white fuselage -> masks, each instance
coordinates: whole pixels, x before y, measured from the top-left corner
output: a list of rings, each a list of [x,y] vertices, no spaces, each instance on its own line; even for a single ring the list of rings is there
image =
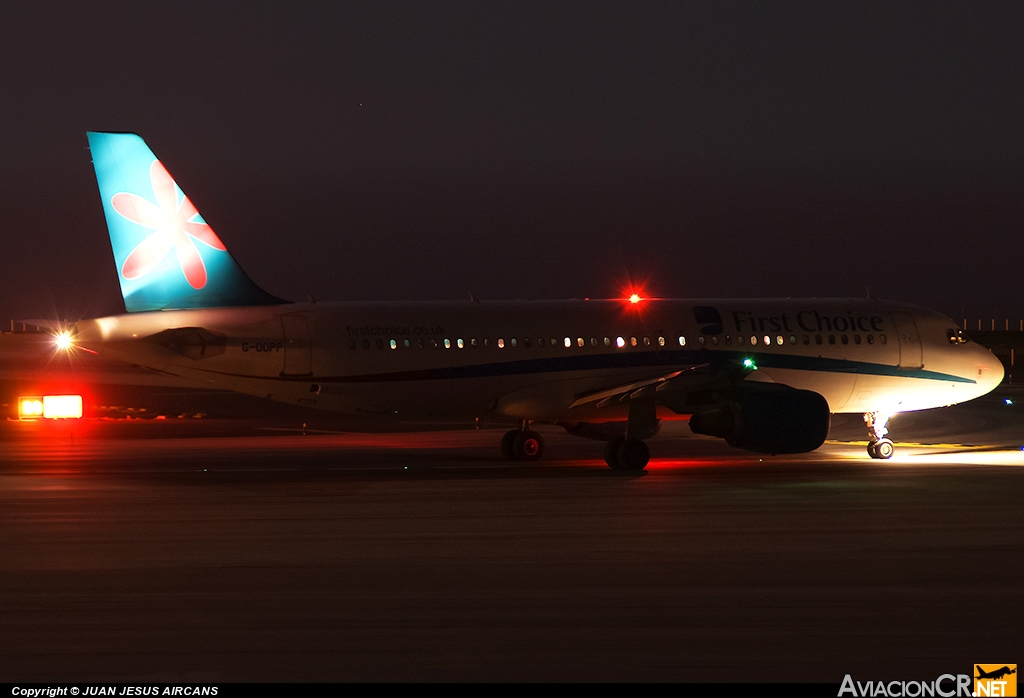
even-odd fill
[[[591,404],[571,406],[586,394],[699,366],[714,368],[750,359],[758,368],[743,380],[777,383],[822,394],[833,412],[898,412],[947,405],[975,398],[992,390],[1003,377],[1001,362],[981,346],[949,339],[956,326],[951,320],[929,310],[897,303],[858,299],[706,300],[643,300],[636,304],[618,300],[382,303],[316,303],[135,313],[78,322],[77,342],[104,355],[156,369],[197,383],[338,412],[460,418],[495,416],[544,421],[621,419],[621,412]]]

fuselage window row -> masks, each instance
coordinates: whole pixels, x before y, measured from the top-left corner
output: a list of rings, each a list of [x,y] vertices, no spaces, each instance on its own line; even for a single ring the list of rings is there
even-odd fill
[[[813,343],[820,346],[826,343],[833,345],[837,344],[872,345],[877,341],[875,335],[819,334],[812,336],[803,334],[800,339],[796,335],[752,336],[739,335],[735,337],[736,344],[742,346],[777,346],[802,344],[807,346]],[[574,340],[567,336],[560,343],[557,339],[551,338],[550,346],[554,347],[560,344],[567,348],[584,348],[588,345],[592,348],[607,347],[626,348],[649,347],[655,344],[659,349],[666,347],[668,343],[665,336],[658,336],[654,341],[649,337],[626,337],[619,336],[614,339],[606,337],[600,340],[596,337],[584,338],[579,336]],[[348,339],[349,349],[385,349],[412,348],[415,344],[409,339],[398,340],[392,339],[385,344],[385,340],[377,339],[372,342],[368,339]],[[468,342],[462,338],[445,339],[416,339],[415,348],[465,348]],[[725,345],[731,347],[734,341],[732,335],[710,335],[710,339],[704,335],[699,335],[697,340],[700,347]],[[523,347],[530,348],[535,343],[529,338],[523,338],[522,342],[514,338],[498,338],[495,343],[498,349]],[[491,347],[491,338],[470,338],[467,345],[472,348]],[[684,347],[688,344],[685,335],[680,333],[677,340],[680,347]],[[877,336],[878,343],[887,344],[887,336],[883,333]],[[545,338],[537,338],[536,346],[542,349],[545,345]]]

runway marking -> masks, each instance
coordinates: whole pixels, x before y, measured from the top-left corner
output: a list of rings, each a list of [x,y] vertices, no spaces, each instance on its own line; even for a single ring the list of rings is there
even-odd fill
[[[980,449],[991,448],[991,446],[972,444],[950,443],[916,442],[903,441],[899,442],[894,442],[897,447],[932,448]],[[824,444],[837,445],[867,446],[868,440],[854,440],[850,441],[836,440],[826,440]]]

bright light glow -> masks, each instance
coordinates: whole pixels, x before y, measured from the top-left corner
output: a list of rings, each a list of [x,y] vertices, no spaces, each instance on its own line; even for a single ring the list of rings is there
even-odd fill
[[[624,338],[620,336],[621,337],[617,337],[615,341],[618,348],[622,348],[625,346],[625,342]]]
[[[753,360],[749,358],[745,358],[743,361],[743,367],[753,370],[757,370],[757,366]]]
[[[18,401],[19,419],[77,419],[83,417],[83,401],[81,395],[48,395],[44,396],[20,397]]]
[[[1012,405],[1013,403],[1013,401],[1011,399],[1007,398],[1003,400],[1006,405]]]
[[[69,351],[73,346],[73,339],[71,334],[68,330],[63,330],[54,335],[53,343],[57,350],[62,351]]]
[[[42,398],[42,416],[46,419],[78,419],[82,417],[83,413],[83,403],[81,395],[47,395]]]
[[[633,293],[629,298],[629,302],[634,304],[639,303],[642,299],[640,295],[635,293]]]

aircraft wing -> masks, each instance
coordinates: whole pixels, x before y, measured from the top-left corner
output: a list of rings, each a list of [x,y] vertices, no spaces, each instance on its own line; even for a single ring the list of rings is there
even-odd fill
[[[707,374],[710,364],[704,363],[683,368],[664,374],[636,381],[585,394],[579,397],[570,405],[570,409],[592,404],[599,408],[634,400],[665,395],[680,389],[692,389],[695,383],[707,381],[709,377]]]

